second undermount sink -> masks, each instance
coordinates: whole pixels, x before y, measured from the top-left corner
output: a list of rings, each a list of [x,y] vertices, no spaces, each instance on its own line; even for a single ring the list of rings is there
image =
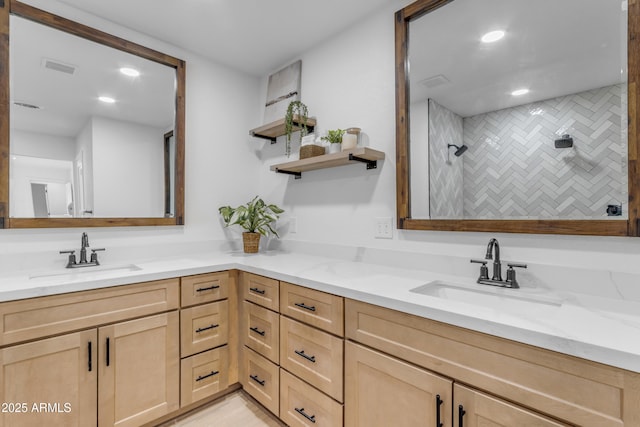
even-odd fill
[[[142,270],[142,268],[134,264],[120,264],[116,265],[105,265],[71,268],[61,268],[60,270],[41,272],[35,273],[29,276],[29,279],[45,279],[69,277],[70,278],[85,277],[97,275],[101,276],[115,274],[133,272]]]
[[[452,301],[461,302],[501,310],[507,310],[512,311],[526,308],[530,309],[537,306],[550,306],[560,307],[563,302],[561,299],[551,296],[526,293],[521,289],[514,289],[494,288],[483,285],[461,285],[448,283],[440,281],[434,281],[412,289],[411,292]]]

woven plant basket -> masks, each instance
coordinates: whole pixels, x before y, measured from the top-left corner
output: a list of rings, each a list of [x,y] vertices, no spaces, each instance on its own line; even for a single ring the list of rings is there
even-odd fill
[[[259,243],[261,235],[258,233],[246,232],[242,233],[243,237],[244,251],[246,253],[258,253],[259,247]]]

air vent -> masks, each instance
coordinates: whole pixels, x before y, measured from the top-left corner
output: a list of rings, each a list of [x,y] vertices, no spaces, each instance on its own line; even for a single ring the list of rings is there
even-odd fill
[[[25,102],[21,102],[15,101],[13,104],[20,107],[31,109],[39,109],[42,107],[36,106],[38,105],[30,104]]]
[[[428,88],[431,88],[439,86],[451,82],[443,75],[435,75],[437,76],[430,77],[420,81],[420,83]]]
[[[77,67],[73,65],[63,63],[59,61],[46,58],[44,58],[42,64],[44,68],[60,72],[71,75],[74,75],[77,69]]]

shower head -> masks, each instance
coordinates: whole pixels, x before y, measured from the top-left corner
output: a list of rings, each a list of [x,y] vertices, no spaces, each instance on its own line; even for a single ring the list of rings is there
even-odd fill
[[[462,155],[468,148],[469,147],[463,144],[462,146],[458,146],[454,144],[448,144],[448,148],[455,147],[456,149],[456,151],[454,153],[455,156],[458,157]]]

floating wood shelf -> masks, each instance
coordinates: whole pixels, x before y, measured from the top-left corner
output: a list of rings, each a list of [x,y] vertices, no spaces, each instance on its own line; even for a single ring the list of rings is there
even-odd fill
[[[364,147],[357,148],[337,153],[323,155],[280,164],[272,165],[270,169],[275,172],[294,175],[297,179],[301,177],[302,172],[335,167],[351,164],[364,163],[367,169],[373,169],[377,168],[377,161],[385,158],[385,153],[383,152]]]
[[[269,141],[275,142],[277,137],[285,135],[285,119],[283,118],[257,128],[250,130],[250,135],[256,137],[271,140]],[[302,122],[298,115],[294,115],[293,118],[294,125],[293,130],[294,132],[302,129]],[[307,123],[306,123],[309,133],[312,133],[316,124],[316,120],[313,118],[307,118]]]

